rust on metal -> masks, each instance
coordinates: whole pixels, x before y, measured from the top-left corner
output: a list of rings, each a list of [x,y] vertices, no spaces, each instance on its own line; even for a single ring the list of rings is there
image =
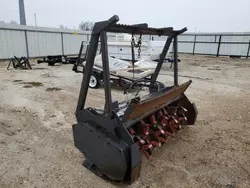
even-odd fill
[[[164,105],[168,101],[175,99],[177,97],[185,91],[191,83],[191,81],[189,81],[181,85],[171,89],[153,98],[148,99],[137,104],[133,104],[131,113],[129,115],[127,120],[137,118],[148,112],[149,112],[160,106]]]

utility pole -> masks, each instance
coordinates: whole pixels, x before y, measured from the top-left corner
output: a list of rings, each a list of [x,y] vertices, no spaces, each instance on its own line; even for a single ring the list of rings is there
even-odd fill
[[[34,13],[34,17],[36,29],[37,31],[37,24],[36,13]]]
[[[19,11],[20,21],[20,25],[26,25],[25,9],[24,4],[24,0],[19,0]]]

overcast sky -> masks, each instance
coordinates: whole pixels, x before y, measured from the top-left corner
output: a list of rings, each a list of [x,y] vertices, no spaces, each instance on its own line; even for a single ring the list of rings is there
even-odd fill
[[[120,23],[124,23],[129,24],[146,22],[151,26],[157,27],[172,26],[178,29],[185,27],[187,27],[189,31],[194,31],[207,32],[232,32],[236,31],[243,32],[250,32],[250,0],[167,0],[87,0],[24,0],[25,4],[26,17],[27,25],[35,25],[34,17],[34,13],[36,13],[38,26],[53,27],[57,27],[61,24],[70,28],[77,28],[79,24],[82,20],[87,21],[99,21],[107,19],[116,13],[120,19]],[[18,0],[0,0],[0,19],[8,22],[12,20],[19,22],[19,17]]]

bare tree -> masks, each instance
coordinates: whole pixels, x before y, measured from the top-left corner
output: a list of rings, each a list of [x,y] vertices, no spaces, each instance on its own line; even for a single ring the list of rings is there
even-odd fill
[[[89,21],[82,21],[79,25],[79,29],[82,30],[89,31],[93,29],[94,23]]]
[[[59,29],[67,29],[69,28],[61,24],[59,27],[61,28]]]
[[[15,20],[11,20],[10,23],[11,24],[18,25],[18,24]]]

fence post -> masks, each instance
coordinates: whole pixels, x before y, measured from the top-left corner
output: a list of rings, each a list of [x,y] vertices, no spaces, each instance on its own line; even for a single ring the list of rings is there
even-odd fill
[[[194,41],[193,46],[193,50],[192,54],[194,55],[195,51],[196,39],[196,35],[194,35]]]
[[[27,30],[24,30],[25,37],[25,41],[26,49],[27,58],[29,58],[29,50],[28,43]]]
[[[250,39],[249,42],[247,54],[246,58],[248,59],[250,51]]]
[[[216,57],[220,56],[219,55],[220,48],[221,40],[222,35],[219,36],[219,41],[217,51]]]
[[[174,52],[174,85],[177,86],[178,86],[178,39],[176,35],[174,38],[173,48]]]
[[[63,32],[61,32],[61,37],[62,51],[62,55],[64,55],[64,45]]]

